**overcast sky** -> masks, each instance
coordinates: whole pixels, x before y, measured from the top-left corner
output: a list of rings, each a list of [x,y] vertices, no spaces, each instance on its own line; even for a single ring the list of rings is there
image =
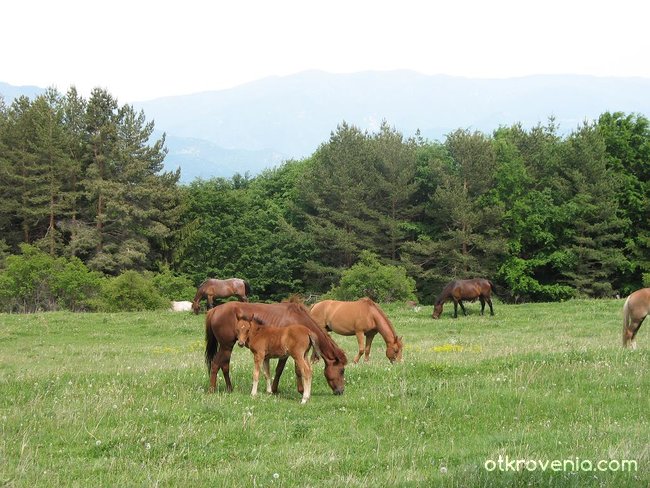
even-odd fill
[[[326,0],[197,0],[167,1],[115,0],[108,2],[61,0],[12,0],[0,6],[0,81],[16,85],[54,86],[64,93],[72,84],[86,97],[95,86],[105,88],[122,103],[230,87],[272,75],[287,75],[309,69],[340,73],[368,70],[410,69],[426,74],[442,74],[487,78],[499,78],[541,74],[586,74],[600,76],[650,76],[650,36],[647,25],[650,3],[644,0],[490,0]]]

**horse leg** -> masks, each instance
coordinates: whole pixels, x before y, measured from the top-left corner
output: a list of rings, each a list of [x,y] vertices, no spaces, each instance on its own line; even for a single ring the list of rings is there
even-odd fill
[[[229,368],[232,349],[228,348],[223,349],[223,354],[221,364],[221,368],[226,384],[227,392],[232,392],[233,390],[229,374]]]
[[[354,359],[353,360],[354,363],[358,363],[358,362],[360,358],[364,353],[364,335],[362,331],[357,331],[355,334],[357,338],[358,344],[358,352]]]
[[[303,374],[299,366],[298,362],[294,360],[294,365],[296,377],[297,389],[298,393],[303,394],[305,390],[305,385],[304,381]]]
[[[311,392],[312,369],[309,362],[306,358],[306,351],[304,357],[295,357],[294,360],[297,366],[303,379],[304,389],[301,404],[305,404],[309,400]]]
[[[288,358],[279,358],[276,368],[272,386],[272,393],[277,394],[279,390],[279,382],[284,369]],[[297,378],[297,388],[299,393],[302,393],[302,384],[299,378]]]
[[[365,334],[366,339],[365,342],[365,354],[364,361],[368,363],[370,356],[371,345],[374,338],[378,331],[374,330],[370,331]]]
[[[458,301],[455,299],[453,299],[454,309],[454,316],[452,317],[456,318],[458,317],[457,313],[458,307]]]
[[[254,357],[253,383],[252,386],[251,396],[256,396],[258,387],[260,368],[261,363],[265,360],[263,355],[256,354]]]
[[[219,369],[222,370],[226,383],[227,391],[232,392],[232,387],[229,375],[229,365],[231,350],[219,345],[219,349],[212,361],[210,371],[210,386],[208,391],[212,393],[216,391],[217,383],[217,377]]]
[[[632,349],[636,349],[637,347],[636,340],[636,336],[642,324],[645,319],[645,317],[640,320],[638,324],[633,330],[631,339],[631,343]]]
[[[266,392],[270,394],[271,393],[272,393],[271,381],[270,368],[270,359],[266,358],[263,363],[264,369],[264,373],[266,381]]]
[[[209,310],[213,308],[213,296],[211,295],[207,295],[207,310]]]
[[[484,297],[481,295],[480,294],[479,299],[481,306],[481,308],[480,315],[484,315],[485,301]]]
[[[462,300],[459,300],[458,302],[461,308],[464,315],[465,316],[467,316],[467,313],[465,308],[462,302]]]
[[[485,298],[489,306],[490,310],[490,313],[493,317],[494,315],[494,314],[492,302],[491,298],[489,296]]]
[[[218,365],[220,357],[220,352],[218,351],[216,355],[212,358],[210,370],[210,384],[208,392],[210,393],[214,393],[216,389],[217,383],[217,377],[218,371],[220,367]]]

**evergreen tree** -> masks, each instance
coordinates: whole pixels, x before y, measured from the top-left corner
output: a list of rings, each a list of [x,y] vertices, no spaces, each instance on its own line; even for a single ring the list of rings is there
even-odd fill
[[[599,117],[597,128],[605,143],[608,167],[612,172],[613,178],[620,183],[618,194],[618,200],[621,216],[629,220],[630,226],[626,234],[625,250],[631,261],[631,270],[621,278],[621,290],[625,295],[642,286],[642,277],[644,273],[650,273],[650,121],[644,116],[637,114],[626,115],[620,112],[611,113],[607,112]]]
[[[378,193],[378,176],[375,170],[375,154],[372,150],[368,135],[353,126],[343,123],[331,135],[329,142],[321,146],[314,155],[300,186],[300,200],[304,208],[307,221],[306,231],[312,235],[320,250],[317,260],[307,263],[307,269],[314,278],[314,284],[319,287],[328,287],[338,276],[338,269],[351,266],[361,249],[366,249],[378,252],[376,235],[379,216],[377,210],[371,205]]]
[[[572,185],[572,197],[567,206],[571,217],[569,239],[566,246],[571,258],[571,267],[564,273],[570,283],[580,294],[588,296],[612,296],[616,291],[616,277],[620,272],[630,269],[630,263],[623,252],[624,244],[624,234],[629,224],[627,220],[619,216],[617,196],[621,186],[613,170],[607,167],[607,156],[604,142],[595,126],[585,124],[573,133],[566,142],[564,160],[566,180]]]

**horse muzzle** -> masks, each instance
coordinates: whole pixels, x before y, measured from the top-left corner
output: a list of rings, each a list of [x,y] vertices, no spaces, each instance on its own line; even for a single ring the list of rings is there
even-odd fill
[[[245,346],[245,342],[239,341],[238,342],[239,347],[243,347]]]
[[[344,389],[343,387],[341,388],[336,388],[333,392],[334,395],[342,395],[344,393]]]

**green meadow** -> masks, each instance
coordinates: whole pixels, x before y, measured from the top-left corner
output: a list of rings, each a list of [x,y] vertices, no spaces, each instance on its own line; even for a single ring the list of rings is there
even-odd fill
[[[482,486],[618,487],[650,485],[650,332],[646,323],[639,333],[636,352],[621,348],[621,300],[574,301],[517,305],[495,304],[496,316],[479,316],[479,304],[467,304],[468,317],[451,318],[453,307],[446,304],[441,320],[432,321],[430,305],[416,311],[397,303],[383,307],[405,342],[404,362],[392,366],[385,358],[382,337],[375,338],[370,362],[346,367],[346,390],[343,396],[333,396],[322,374],[322,363],[315,364],[312,399],[301,407],[292,366],[284,372],[279,395],[265,395],[263,377],[258,398],[250,397],[252,357],[248,350],[235,348],[231,365],[234,393],[225,393],[221,376],[217,394],[207,394],[208,378],[203,358],[204,336],[203,317],[186,313],[156,312],[102,314],[48,313],[0,316],[0,484],[4,486],[201,486],[285,487]],[[334,336],[351,359],[356,351],[356,338]]]

